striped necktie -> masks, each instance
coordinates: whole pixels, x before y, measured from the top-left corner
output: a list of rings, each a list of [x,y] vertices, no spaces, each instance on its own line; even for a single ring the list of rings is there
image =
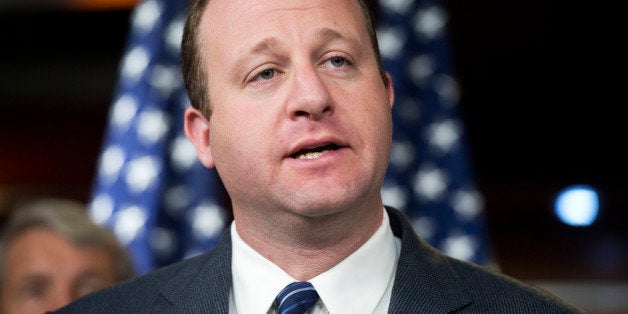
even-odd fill
[[[285,287],[276,297],[276,303],[278,307],[278,314],[294,314],[298,313],[301,314],[308,313],[311,308],[315,305],[319,298],[318,294],[311,283],[303,281],[304,282],[294,282]]]

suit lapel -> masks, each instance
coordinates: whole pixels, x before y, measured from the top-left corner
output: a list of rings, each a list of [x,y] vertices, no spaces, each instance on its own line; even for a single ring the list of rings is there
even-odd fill
[[[419,239],[412,228],[407,217],[398,210],[386,207],[393,233],[403,240],[388,313],[407,313],[452,312],[471,303],[473,299],[465,292],[463,283],[449,265],[446,256]],[[231,238],[228,228],[221,238],[214,250],[186,261],[176,274],[163,283],[161,290],[161,299],[152,307],[162,311],[223,313],[229,313],[229,297],[231,286]]]
[[[402,246],[396,273],[389,310],[389,313],[431,313],[435,312],[444,313],[454,311],[469,304],[472,300],[469,294],[465,292],[463,283],[449,265],[446,256],[418,238],[406,216],[396,209],[387,208],[394,234],[402,239]]]

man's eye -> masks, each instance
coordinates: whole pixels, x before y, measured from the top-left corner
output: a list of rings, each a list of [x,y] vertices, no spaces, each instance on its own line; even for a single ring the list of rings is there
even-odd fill
[[[347,59],[337,56],[336,57],[332,57],[329,61],[333,67],[341,67],[347,65],[348,62]]]
[[[273,69],[267,69],[258,74],[258,77],[263,80],[269,80],[274,77],[275,73],[275,70]]]
[[[44,297],[46,293],[46,289],[43,285],[39,284],[30,284],[22,288],[22,293],[29,298],[38,299],[40,299]]]

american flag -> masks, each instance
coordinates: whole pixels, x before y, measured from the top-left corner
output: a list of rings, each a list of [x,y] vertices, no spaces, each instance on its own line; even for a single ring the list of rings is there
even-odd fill
[[[90,213],[96,221],[111,228],[132,254],[139,274],[211,249],[230,220],[226,194],[215,170],[204,168],[198,160],[194,148],[183,132],[183,111],[189,104],[179,68],[179,52],[187,0],[143,0],[133,11],[126,50],[120,65],[119,76],[90,203]],[[397,97],[394,109],[395,130],[392,159],[382,191],[385,203],[405,211],[413,220],[419,234],[447,254],[482,264],[486,262],[487,250],[483,229],[481,196],[474,187],[468,163],[461,123],[456,116],[458,90],[454,79],[450,74],[445,33],[446,13],[438,3],[429,1],[387,0],[381,2],[379,36],[385,68],[393,75]]]
[[[440,0],[379,0],[377,35],[384,68],[392,74],[396,96],[393,112],[394,128],[393,152],[382,192],[384,203],[402,209],[412,220],[416,231],[424,239],[448,255],[483,265],[491,263],[483,210],[483,199],[474,182],[464,130],[464,126],[458,115],[459,87],[453,74],[447,34],[448,14]]]
[[[189,102],[182,80],[179,64],[179,52],[187,2],[183,0],[144,0],[135,8],[132,15],[126,50],[120,66],[116,92],[109,116],[109,121],[90,204],[90,214],[99,222],[111,228],[131,253],[135,261],[137,272],[141,274],[150,270],[205,251],[213,247],[229,218],[224,205],[224,191],[216,172],[205,168],[199,161],[193,146],[183,133],[183,113]]]

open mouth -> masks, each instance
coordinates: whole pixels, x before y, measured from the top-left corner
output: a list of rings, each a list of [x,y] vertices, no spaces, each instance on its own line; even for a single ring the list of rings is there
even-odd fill
[[[310,148],[302,149],[289,156],[294,159],[315,159],[320,157],[332,151],[340,149],[341,147],[335,144],[328,144]]]

